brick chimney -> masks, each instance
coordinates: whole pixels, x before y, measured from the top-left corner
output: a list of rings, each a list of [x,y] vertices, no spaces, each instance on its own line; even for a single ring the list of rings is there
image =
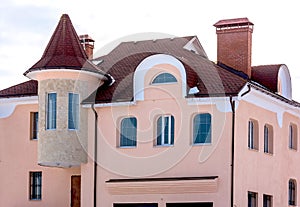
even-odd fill
[[[251,61],[252,45],[252,41],[253,23],[248,20],[248,18],[239,18],[233,19],[221,20],[214,24],[216,28],[217,40],[217,61],[235,69],[243,72],[248,75],[249,78],[251,78]]]
[[[85,50],[86,55],[87,55],[89,60],[93,59],[93,55],[94,43],[95,41],[87,34],[83,34],[85,35],[79,35],[79,38],[84,50]]]

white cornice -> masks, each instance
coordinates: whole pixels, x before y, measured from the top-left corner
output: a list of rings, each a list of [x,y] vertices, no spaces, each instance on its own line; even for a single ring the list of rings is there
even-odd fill
[[[97,73],[89,71],[82,70],[66,69],[41,69],[43,70],[39,70],[33,71],[25,75],[31,79],[36,80],[37,73],[38,74],[45,73],[45,74],[49,73],[58,72],[75,73],[87,75],[95,77],[101,79],[107,79],[104,75]]]
[[[38,104],[38,96],[30,96],[28,97],[8,98],[1,98],[0,101],[0,118],[4,118],[8,117],[14,112],[15,108],[17,105],[32,104]]]
[[[285,112],[293,115],[299,117],[300,113],[300,108],[291,104],[287,103],[280,99],[272,96],[269,93],[271,92],[263,92],[261,88],[261,90],[257,89],[250,84],[251,89],[244,96],[240,95],[239,94],[240,100],[242,100],[252,104],[269,111],[273,112],[277,114],[277,120],[280,127],[282,127],[283,121],[283,116]],[[275,96],[278,94],[274,94]],[[240,94],[242,94],[241,91]]]

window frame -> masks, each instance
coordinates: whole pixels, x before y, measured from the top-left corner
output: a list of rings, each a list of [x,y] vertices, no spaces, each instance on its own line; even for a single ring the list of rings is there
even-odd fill
[[[163,72],[158,74],[152,79],[151,83],[152,85],[163,84],[173,84],[178,82],[177,78],[172,74],[168,72]],[[166,81],[167,78],[169,78],[174,79],[170,81]],[[169,75],[169,77],[163,77],[161,77],[165,75]],[[159,79],[163,79],[162,81]],[[157,81],[158,80],[160,81]]]
[[[39,120],[38,116],[39,116],[38,112],[30,112],[30,140],[38,140],[38,118]]]
[[[192,145],[208,145],[212,144],[212,115],[209,113],[199,113],[195,115],[194,115],[193,119],[192,130]],[[205,135],[205,141],[203,142],[201,142],[203,137],[201,135],[204,134],[201,129],[201,122],[203,126],[204,125],[207,125],[207,114],[209,118],[209,127],[208,131],[206,128]],[[198,123],[199,124],[197,132],[197,134],[196,136],[195,129]],[[196,141],[199,135],[200,136],[199,141],[200,142],[196,142]],[[204,118],[206,122],[202,123],[202,122]],[[197,123],[196,120],[198,118],[199,116],[199,119]],[[204,117],[203,118],[202,116],[206,116]],[[201,116],[202,118],[201,120]],[[207,141],[208,139],[208,143]],[[199,133],[200,131],[200,134]]]
[[[29,200],[35,200],[37,201],[42,200],[42,171],[30,171],[29,174]]]
[[[289,126],[288,143],[288,147],[289,149],[297,151],[298,142],[297,129],[297,125],[296,125],[292,123],[290,123]]]
[[[272,207],[273,205],[273,196],[271,195],[263,194],[263,207]]]
[[[251,150],[259,151],[259,132],[258,123],[257,121],[253,119],[249,119],[248,124],[248,149]]]
[[[80,114],[80,95],[77,93],[69,92],[68,95],[68,129],[71,130],[79,130]],[[74,97],[76,97],[77,101],[76,103],[73,102],[74,98],[73,98]],[[75,116],[74,115],[74,107],[75,109]],[[70,117],[71,113],[73,115]],[[71,97],[70,96],[73,96],[71,99]],[[72,102],[69,101],[73,100],[72,101]],[[75,105],[75,107],[73,106]],[[74,120],[74,116],[75,118]],[[75,122],[73,121],[75,120]]]
[[[291,206],[296,206],[297,204],[297,184],[295,179],[289,179],[288,186],[288,205]]]
[[[57,126],[57,93],[55,92],[48,92],[50,93],[46,93],[46,125],[45,124],[46,130],[56,130]],[[53,109],[50,105],[49,101],[50,99],[50,95],[53,95],[51,94],[55,94],[55,105],[53,104],[51,104],[51,106],[54,106],[55,110],[55,112],[53,112]],[[55,120],[53,121],[49,122],[51,121],[49,120]],[[50,113],[50,108],[51,108],[51,112]]]
[[[175,133],[175,120],[174,116],[170,114],[165,114],[167,115],[160,115],[156,120],[156,139],[155,146],[172,146],[174,145]],[[166,135],[165,131],[167,127],[167,133]],[[165,125],[166,121],[167,119],[167,125]],[[161,123],[159,123],[160,121],[161,119]],[[167,139],[166,137],[167,134]]]
[[[119,141],[119,148],[136,148],[137,146],[137,118],[133,116],[129,116],[131,117],[125,117],[120,120]],[[125,121],[130,120],[133,120],[131,119],[135,120],[135,124],[133,129],[133,127],[129,128],[124,128],[126,127],[122,124],[125,124]],[[135,129],[133,135],[130,136],[134,138],[135,139],[131,139],[127,137],[124,136],[126,136],[124,131],[125,129],[130,130]],[[130,140],[132,141],[132,145],[124,145],[122,144],[127,142],[121,141],[125,138],[126,140]],[[131,122],[130,124],[132,125],[132,121]],[[128,124],[127,122],[126,124]]]
[[[251,207],[257,207],[258,205],[258,193],[256,192],[248,191],[248,205],[246,206]]]
[[[274,152],[274,145],[273,147],[274,143],[273,132],[273,127],[271,125],[267,124],[265,124],[264,127],[264,153],[269,154],[273,154]]]

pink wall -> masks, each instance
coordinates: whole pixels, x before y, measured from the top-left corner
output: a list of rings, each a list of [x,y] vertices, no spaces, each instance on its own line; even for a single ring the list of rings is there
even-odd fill
[[[15,207],[20,206],[27,207],[41,206],[45,207],[56,206],[70,206],[70,193],[71,175],[76,175],[80,174],[80,169],[68,169],[50,168],[42,167],[37,165],[37,140],[30,140],[30,112],[34,112],[38,110],[38,105],[18,105],[11,116],[0,120],[0,184],[0,206]],[[42,171],[42,201],[33,201],[29,200],[29,171]]]
[[[168,202],[214,202],[214,206],[229,206],[230,202],[230,154],[231,140],[231,117],[231,113],[225,113],[218,111],[215,105],[206,104],[202,105],[194,105],[188,104],[186,99],[181,97],[181,81],[175,84],[149,85],[153,76],[155,69],[150,69],[151,72],[146,75],[145,80],[144,101],[138,101],[135,105],[98,107],[96,109],[99,116],[98,129],[98,158],[99,162],[98,175],[98,192],[97,196],[98,202],[98,206],[110,206],[114,203],[154,202],[159,204],[162,207]],[[139,178],[194,177],[201,177],[204,176],[218,176],[217,183],[217,189],[213,192],[199,192],[206,187],[198,186],[194,193],[179,192],[174,194],[161,192],[147,193],[147,189],[141,188],[139,193],[135,193],[128,191],[119,194],[110,192],[108,184],[105,182],[111,179],[132,178]],[[215,130],[212,133],[212,143],[207,145],[199,146],[192,146],[192,121],[195,114],[204,112],[211,113],[212,117],[212,125]],[[154,146],[154,141],[156,134],[156,118],[162,114],[172,114],[175,119],[175,142],[174,146]],[[118,148],[119,134],[118,130],[122,117],[135,116],[137,119],[137,147],[133,148]],[[92,186],[82,183],[82,202],[83,206],[90,204],[93,197]],[[93,169],[93,159],[90,159],[88,164],[82,166],[82,178],[90,176]],[[94,133],[89,133],[89,150],[93,150]],[[179,80],[178,73],[171,67],[164,65],[164,68],[169,71]],[[94,120],[93,114],[90,109],[89,120],[89,126],[93,126]],[[176,183],[161,183],[164,185],[177,185]],[[93,127],[90,127],[89,132],[93,132]],[[89,184],[93,181],[89,179]],[[180,184],[178,188],[182,188]]]
[[[299,118],[290,114],[286,111],[283,116],[283,127],[279,126],[276,113],[242,101],[239,106],[237,113],[236,122],[240,124],[236,128],[236,134],[235,179],[235,204],[238,206],[247,206],[247,191],[258,192],[258,207],[263,207],[263,194],[272,195],[273,197],[273,206],[288,206],[288,182],[290,178],[295,179],[299,185],[300,179],[300,174],[299,176],[300,166],[299,141],[298,142],[298,151],[292,150],[288,148],[288,127],[291,122],[299,125]],[[252,150],[248,149],[248,122],[250,118],[258,121],[259,131],[259,150]],[[274,151],[272,155],[264,153],[264,127],[265,123],[273,126]],[[298,133],[298,140],[299,138],[299,130]],[[299,201],[299,196],[297,200]]]

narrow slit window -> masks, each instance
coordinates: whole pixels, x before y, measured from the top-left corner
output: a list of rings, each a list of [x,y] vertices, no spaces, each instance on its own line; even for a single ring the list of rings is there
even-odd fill
[[[79,127],[79,94],[71,93],[69,93],[69,97],[68,112],[68,128],[71,129],[78,129]]]
[[[48,93],[47,95],[46,118],[46,129],[56,129],[56,116],[57,110],[56,112],[57,104],[57,94],[55,93]]]
[[[30,132],[30,139],[33,140],[37,140],[38,138],[38,112],[31,112],[30,115],[30,125],[31,123]]]

